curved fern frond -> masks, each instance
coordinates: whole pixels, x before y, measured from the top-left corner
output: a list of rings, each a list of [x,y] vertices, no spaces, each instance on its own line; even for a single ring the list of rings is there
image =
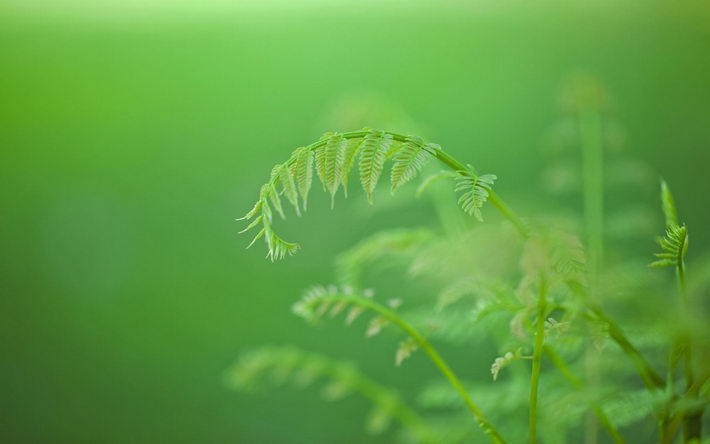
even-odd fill
[[[653,267],[678,266],[682,264],[688,247],[688,240],[687,229],[685,225],[681,226],[676,225],[667,228],[665,237],[657,239],[663,252],[654,254],[659,259],[649,265]]]
[[[496,175],[489,174],[478,176],[469,173],[465,171],[460,171],[458,177],[456,177],[457,183],[455,190],[457,192],[464,192],[460,197],[458,203],[466,213],[473,216],[478,220],[482,222],[483,218],[480,210],[487,200],[491,189],[495,180],[498,179]]]
[[[348,321],[365,311],[373,311],[380,318],[396,326],[409,336],[419,348],[423,350],[464,400],[467,406],[474,416],[478,424],[481,428],[493,442],[498,444],[506,442],[497,431],[487,420],[479,408],[474,402],[457,377],[430,343],[410,324],[404,320],[392,310],[374,301],[371,293],[361,296],[338,290],[336,287],[316,287],[306,293],[304,297],[293,306],[293,312],[299,316],[310,322],[317,322],[330,310],[340,306],[338,313],[345,307],[350,306],[350,310],[347,316]]]
[[[287,161],[274,167],[268,182],[262,186],[256,205],[241,220],[251,221],[243,232],[262,226],[250,244],[264,236],[270,252],[267,256],[273,260],[285,257],[298,249],[297,244],[286,242],[274,233],[271,227],[274,212],[285,218],[281,195],[294,207],[297,216],[306,211],[308,194],[312,185],[314,168],[323,187],[331,196],[332,207],[338,190],[342,186],[346,195],[350,174],[357,161],[361,184],[370,203],[387,161],[391,159],[393,163],[391,172],[392,192],[416,176],[426,161],[434,157],[454,170],[459,183],[457,190],[465,192],[460,201],[465,211],[480,219],[480,208],[489,197],[495,175],[477,176],[473,171],[443,152],[438,145],[426,142],[417,136],[407,136],[391,132],[369,129],[343,133],[327,133],[311,145],[296,149]],[[496,196],[495,205],[524,232],[525,228]]]
[[[366,429],[370,434],[380,434],[387,429],[393,418],[406,428],[421,442],[433,443],[438,441],[421,417],[404,402],[399,393],[374,381],[361,373],[354,365],[330,359],[322,355],[306,352],[293,347],[263,347],[241,355],[236,363],[226,372],[225,379],[228,386],[238,391],[250,391],[262,386],[269,378],[271,383],[280,384],[289,381],[301,389],[321,379],[325,384],[322,390],[323,396],[329,399],[336,399],[352,392],[360,394],[372,403],[373,407],[367,420]]]

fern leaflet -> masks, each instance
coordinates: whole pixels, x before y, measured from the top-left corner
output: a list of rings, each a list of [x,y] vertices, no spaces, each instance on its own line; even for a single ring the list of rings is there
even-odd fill
[[[376,131],[370,131],[363,141],[360,150],[360,156],[359,169],[362,185],[367,195],[368,201],[372,203],[372,195],[380,177],[389,147],[392,142],[392,135]]]
[[[490,174],[479,176],[468,174],[468,172],[459,172],[459,176],[456,178],[457,182],[455,191],[465,193],[460,196],[458,203],[466,213],[473,216],[478,220],[482,222],[483,218],[480,210],[489,197],[489,193],[497,176]]]
[[[428,160],[435,155],[436,151],[440,150],[440,146],[433,144],[425,144],[419,137],[408,137],[406,141],[394,157],[394,164],[391,171],[391,191],[394,193],[398,187],[414,178]]]
[[[313,165],[314,157],[313,152],[305,148],[302,147],[297,149],[294,153],[295,163],[294,161],[296,179],[300,196],[303,203],[303,210],[307,211],[307,202],[308,196],[312,183]]]
[[[684,224],[683,226],[672,226],[667,228],[665,237],[657,239],[663,252],[654,254],[659,260],[649,264],[653,267],[678,266],[682,264],[688,247],[688,240],[687,229]]]

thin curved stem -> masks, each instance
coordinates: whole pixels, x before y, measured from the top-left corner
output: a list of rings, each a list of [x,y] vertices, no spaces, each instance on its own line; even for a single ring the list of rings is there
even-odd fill
[[[462,398],[481,428],[491,441],[497,444],[504,444],[505,441],[500,434],[487,419],[468,393],[458,378],[445,361],[428,340],[411,325],[393,311],[369,299],[350,295],[332,294],[318,298],[318,302],[342,302],[360,307],[375,312],[397,326],[413,339],[420,348],[428,355],[431,360]]]

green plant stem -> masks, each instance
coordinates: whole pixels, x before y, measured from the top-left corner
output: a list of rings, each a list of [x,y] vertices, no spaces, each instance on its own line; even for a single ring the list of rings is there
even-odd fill
[[[603,173],[603,132],[601,115],[596,109],[589,109],[581,113],[579,117],[579,125],[582,149],[582,163],[585,225],[590,259],[588,263],[591,276],[597,277],[600,270],[603,258],[603,216],[604,212]]]
[[[537,306],[537,314],[534,345],[532,361],[531,382],[529,404],[529,444],[535,444],[537,441],[537,408],[538,400],[539,380],[541,372],[541,365],[544,342],[544,326],[546,311],[546,283],[543,276],[540,283]]]
[[[703,409],[701,408],[696,411],[686,415],[683,419],[683,434],[684,442],[691,442],[695,440],[700,440],[702,435],[702,421]],[[691,396],[698,396],[693,391],[695,384],[695,379],[693,367],[692,349],[692,345],[690,340],[686,338],[684,350],[684,371],[686,383],[687,394]],[[685,265],[682,256],[677,263],[677,281],[681,300],[685,313],[690,313],[691,310],[686,289],[685,274]]]
[[[596,109],[592,107],[579,112],[579,128],[581,140],[583,188],[584,216],[589,259],[587,263],[590,281],[590,295],[593,300],[598,300],[597,292],[599,277],[602,268],[603,252],[603,217],[604,211],[603,204],[604,200],[603,177],[603,131],[601,113]],[[594,348],[589,348],[585,353],[585,367],[587,383],[592,390],[596,390],[598,386],[600,377],[599,358]],[[594,444],[598,441],[596,417],[588,413],[585,427],[586,431],[585,440],[586,444]]]
[[[462,398],[469,409],[475,418],[478,424],[491,441],[497,444],[505,444],[505,441],[500,434],[485,417],[483,413],[480,409],[474,402],[460,381],[442,357],[423,335],[422,335],[410,324],[393,311],[371,300],[360,297],[345,295],[330,295],[319,299],[320,301],[341,302],[359,306],[379,314],[392,323],[396,325],[415,341],[420,348],[428,355],[431,360]]]
[[[575,387],[579,389],[583,389],[585,384],[572,372],[562,358],[550,347],[546,345],[544,347],[544,351],[548,358],[555,366],[565,378],[569,382]],[[591,407],[599,422],[609,434],[615,443],[620,444],[624,444],[625,440],[624,439],[603,410],[598,405],[595,400],[591,399],[590,402]]]

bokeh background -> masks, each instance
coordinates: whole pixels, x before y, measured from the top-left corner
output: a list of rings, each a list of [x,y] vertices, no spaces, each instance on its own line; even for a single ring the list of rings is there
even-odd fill
[[[0,9],[0,441],[10,443],[264,443],[388,442],[392,437],[368,438],[362,425],[367,403],[355,397],[329,405],[311,391],[279,390],[255,397],[227,391],[222,374],[242,350],[261,345],[290,343],[334,357],[354,360],[365,373],[406,392],[437,373],[422,356],[398,371],[392,367],[393,340],[363,340],[361,333],[337,325],[311,329],[289,313],[291,304],[307,286],[332,280],[332,258],[371,231],[394,226],[434,226],[437,222],[428,202],[412,202],[413,186],[392,200],[383,189],[376,197],[381,205],[369,208],[360,192],[330,211],[327,197],[315,192],[308,215],[283,226],[284,235],[304,246],[297,257],[275,265],[265,260],[262,245],[247,251],[235,219],[248,210],[273,165],[328,130],[353,130],[365,125],[418,132],[479,169],[499,175],[498,191],[526,212],[541,212],[535,196],[543,185],[551,135],[566,116],[560,98],[570,78],[593,75],[609,93],[605,114],[618,130],[615,141],[652,184],[638,187],[632,201],[656,209],[656,181],[662,174],[673,186],[681,213],[692,231],[689,261],[710,245],[707,231],[710,151],[710,8],[701,2],[621,1],[569,2],[479,1],[397,1],[253,0],[153,1],[5,0]],[[659,213],[640,218],[657,231],[663,226]],[[641,256],[655,250],[651,238],[638,248]],[[566,198],[570,212],[579,210],[578,200]],[[609,188],[610,201],[625,190]]]

